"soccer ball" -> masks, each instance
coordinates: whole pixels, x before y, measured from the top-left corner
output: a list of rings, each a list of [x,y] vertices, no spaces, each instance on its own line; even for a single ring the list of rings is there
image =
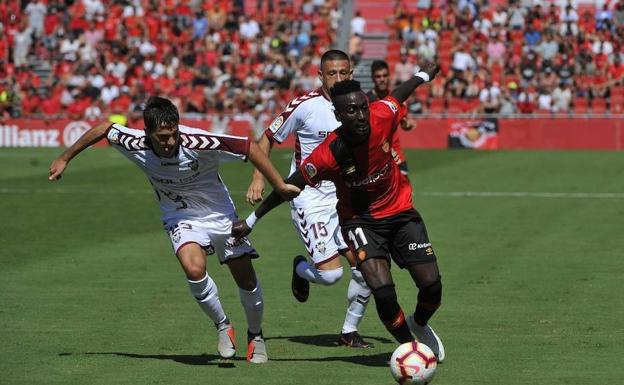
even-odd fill
[[[424,344],[414,341],[400,345],[393,353],[390,360],[390,366],[393,377],[399,384],[427,384],[433,379],[437,365],[437,360],[434,354],[430,348]]]

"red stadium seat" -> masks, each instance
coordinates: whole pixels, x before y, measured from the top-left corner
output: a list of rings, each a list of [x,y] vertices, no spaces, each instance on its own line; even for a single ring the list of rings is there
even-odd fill
[[[576,97],[575,99],[574,97],[574,102],[573,111],[576,113],[587,113],[588,111],[588,99],[585,97]]]
[[[431,98],[430,101],[429,112],[434,113],[440,113],[444,112],[444,100],[441,98]]]
[[[603,114],[607,111],[606,104],[606,100],[602,98],[595,98],[597,99],[593,99],[591,107],[591,112],[597,114]]]

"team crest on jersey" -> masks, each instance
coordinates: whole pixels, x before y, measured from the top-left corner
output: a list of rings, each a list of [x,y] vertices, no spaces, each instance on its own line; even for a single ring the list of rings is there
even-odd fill
[[[280,115],[273,121],[269,127],[269,128],[274,134],[283,124],[284,120],[283,116]]]
[[[322,241],[318,243],[317,242],[316,246],[315,246],[319,253],[324,254],[325,254],[326,249],[326,245],[325,242]]]
[[[113,128],[112,128],[110,133],[109,134],[110,142],[114,144],[118,144],[119,142],[119,131]]]
[[[307,174],[309,178],[313,178],[317,173],[317,169],[316,168],[313,164],[309,163],[307,163],[304,167]]]
[[[386,153],[388,153],[390,150],[390,145],[388,141],[386,139],[382,145],[382,150]]]

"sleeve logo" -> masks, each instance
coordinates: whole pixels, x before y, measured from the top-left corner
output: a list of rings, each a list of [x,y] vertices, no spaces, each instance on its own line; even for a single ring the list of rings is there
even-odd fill
[[[309,163],[305,164],[304,168],[309,178],[313,178],[317,173],[317,169],[316,168],[313,164]]]
[[[114,144],[118,144],[119,142],[119,131],[116,129],[112,128],[109,133],[108,138],[109,136],[109,141]]]
[[[270,130],[274,133],[281,127],[284,121],[284,120],[283,116],[280,115],[273,121],[269,127]]]
[[[393,101],[385,99],[384,99],[380,101],[387,105],[388,105],[391,110],[395,113],[397,113],[399,109],[398,105]]]

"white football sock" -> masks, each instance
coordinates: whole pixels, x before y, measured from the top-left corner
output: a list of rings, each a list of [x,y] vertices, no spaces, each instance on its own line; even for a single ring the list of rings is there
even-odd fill
[[[348,306],[342,330],[342,333],[348,333],[359,330],[357,329],[362,319],[371,295],[371,290],[366,284],[360,272],[354,268],[352,268],[352,275],[348,289],[348,298],[349,306]]]
[[[248,330],[253,334],[258,334],[262,331],[263,307],[264,304],[263,299],[263,292],[258,280],[255,290],[249,291],[239,288],[239,293],[241,302],[245,311],[248,325]]]
[[[296,268],[297,275],[309,281],[310,282],[325,285],[331,285],[337,282],[341,278],[343,271],[342,266],[336,269],[328,270],[320,270],[306,262],[300,262]]]
[[[217,286],[210,276],[206,273],[205,277],[198,281],[188,280],[190,291],[197,301],[200,307],[211,319],[217,326],[222,323],[227,319],[219,299]]]

